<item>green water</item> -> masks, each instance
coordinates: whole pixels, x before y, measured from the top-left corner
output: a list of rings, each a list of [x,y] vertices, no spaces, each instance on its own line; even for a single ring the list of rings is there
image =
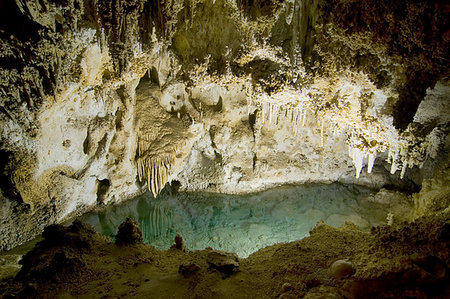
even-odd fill
[[[80,219],[92,225],[100,232],[113,238],[120,224],[129,216],[138,221],[143,232],[145,242],[159,249],[168,249],[172,244],[177,232],[183,236],[190,250],[210,248],[235,252],[241,257],[245,257],[259,249],[276,243],[294,241],[308,236],[310,230],[320,219],[335,227],[342,225],[346,221],[351,221],[365,229],[385,222],[387,213],[378,205],[366,199],[374,192],[369,189],[350,185],[333,184],[323,185],[284,186],[257,193],[242,195],[231,195],[204,193],[191,193],[181,192],[174,194],[167,192],[154,198],[149,192],[125,203],[107,208],[104,212],[83,215]]]

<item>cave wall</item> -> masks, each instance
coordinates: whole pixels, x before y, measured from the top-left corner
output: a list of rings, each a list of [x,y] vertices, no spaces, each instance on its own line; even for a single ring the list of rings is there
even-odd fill
[[[32,238],[46,225],[66,219],[94,207],[122,201],[148,189],[157,195],[169,181],[177,181],[181,189],[232,193],[249,192],[285,183],[326,182],[338,181],[379,187],[388,186],[412,190],[434,173],[433,164],[447,149],[449,95],[448,66],[448,5],[439,1],[343,1],[243,1],[239,0],[131,1],[23,1],[5,0],[0,2],[0,110],[2,163],[0,248],[6,249]]]

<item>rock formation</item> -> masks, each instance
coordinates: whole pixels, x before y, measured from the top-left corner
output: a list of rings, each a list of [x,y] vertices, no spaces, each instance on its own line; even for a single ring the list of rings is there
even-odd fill
[[[7,298],[35,298],[37,294],[45,298],[84,297],[88,298],[105,296],[141,298],[152,297],[191,298],[405,298],[447,298],[449,290],[450,240],[450,230],[449,213],[418,218],[414,223],[380,227],[369,232],[363,232],[354,225],[348,224],[337,229],[322,223],[313,228],[310,236],[298,241],[270,246],[260,250],[245,259],[239,259],[233,254],[209,249],[192,251],[170,250],[166,251],[156,250],[151,246],[117,245],[110,239],[98,234],[90,226],[76,223],[68,227],[55,225],[45,231],[44,238],[22,261],[23,266],[16,278],[5,283],[0,282],[0,296]],[[333,279],[329,274],[337,275]]]
[[[122,201],[148,189],[156,196],[169,182],[178,181],[181,189],[233,193],[248,192],[286,183],[325,182],[339,181],[379,187],[387,185],[412,190],[434,175],[435,166],[447,162],[449,119],[449,63],[448,5],[441,1],[355,1],[333,0],[246,1],[240,0],[95,1],[5,0],[0,3],[0,118],[1,140],[0,249],[8,249],[34,237],[48,224],[57,223],[97,206]],[[419,196],[416,201],[422,207],[429,205]]]
[[[127,218],[125,222],[124,222],[119,226],[118,231],[116,238],[115,243],[119,245],[134,245],[143,244],[143,236],[142,232],[139,227],[139,224],[134,220],[130,218]]]

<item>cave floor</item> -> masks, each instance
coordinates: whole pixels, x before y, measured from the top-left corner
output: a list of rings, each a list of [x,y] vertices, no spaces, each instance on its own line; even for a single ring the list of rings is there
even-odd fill
[[[450,298],[450,276],[448,271],[450,263],[450,212],[421,218],[412,223],[374,228],[371,232],[363,232],[352,224],[346,224],[337,229],[320,222],[312,230],[310,236],[299,241],[266,247],[243,259],[239,259],[239,266],[230,271],[212,267],[207,257],[214,250],[186,251],[175,249],[162,251],[146,245],[116,245],[112,240],[97,233],[90,226],[77,222],[68,227],[54,226],[44,232],[42,241],[22,259],[23,266],[16,278],[0,283],[0,297],[5,298],[178,298],[378,298]],[[351,261],[355,273],[334,279],[329,270],[334,261],[343,259]]]

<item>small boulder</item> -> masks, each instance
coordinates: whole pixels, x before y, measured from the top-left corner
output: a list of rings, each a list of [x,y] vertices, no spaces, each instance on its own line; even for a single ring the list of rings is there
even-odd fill
[[[118,245],[131,245],[142,244],[143,242],[143,236],[142,232],[139,227],[139,224],[134,220],[130,218],[128,218],[119,226],[118,231],[115,243]]]
[[[239,266],[239,260],[237,255],[233,253],[223,252],[225,251],[212,250],[214,251],[209,252],[207,256],[207,262],[211,268],[215,269],[225,274],[232,274]]]
[[[353,275],[356,271],[353,265],[350,261],[346,260],[337,260],[330,267],[328,272],[330,276],[337,280]]]

